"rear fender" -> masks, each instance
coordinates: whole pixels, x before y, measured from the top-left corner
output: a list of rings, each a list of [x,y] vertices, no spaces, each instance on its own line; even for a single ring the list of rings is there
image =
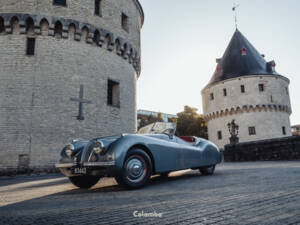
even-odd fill
[[[204,161],[207,166],[211,165],[215,165],[221,162],[222,158],[221,152],[219,151],[218,147],[217,147],[213,144],[210,143],[204,148],[203,153],[202,151]]]

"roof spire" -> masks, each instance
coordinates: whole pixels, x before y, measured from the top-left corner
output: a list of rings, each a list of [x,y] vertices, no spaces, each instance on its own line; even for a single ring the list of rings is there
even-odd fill
[[[237,8],[238,8],[240,4],[235,4],[235,2],[232,8],[232,11],[236,12],[235,13],[235,26],[237,30]]]
[[[276,65],[274,61],[267,63],[265,59],[261,55],[255,48],[242,34],[239,30],[236,30],[232,38],[221,59],[217,59],[217,68],[214,73],[212,79],[210,80],[210,84],[225,80],[239,77],[243,76],[256,75],[278,75],[275,69]]]

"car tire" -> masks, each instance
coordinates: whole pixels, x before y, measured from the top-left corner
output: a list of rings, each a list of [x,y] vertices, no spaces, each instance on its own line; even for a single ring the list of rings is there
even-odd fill
[[[69,179],[71,182],[71,183],[80,188],[87,189],[91,187],[97,183],[100,179],[99,177],[89,176],[76,176],[72,177],[69,177]]]
[[[152,165],[151,160],[147,153],[140,149],[135,148],[129,151],[124,162],[122,172],[123,173],[118,176],[115,177],[115,179],[118,183],[119,185],[124,186],[131,188],[139,188],[144,186],[149,180],[151,176],[152,172]]]
[[[212,166],[203,167],[199,168],[199,169],[201,173],[201,174],[206,175],[213,175],[215,169],[215,165],[210,165]]]

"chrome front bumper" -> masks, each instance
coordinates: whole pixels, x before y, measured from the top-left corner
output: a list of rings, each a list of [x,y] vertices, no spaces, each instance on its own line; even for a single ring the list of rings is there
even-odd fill
[[[115,161],[108,161],[106,162],[84,162],[83,165],[82,165],[75,163],[61,163],[55,164],[55,167],[58,168],[63,168],[80,167],[80,166],[87,167],[102,167],[113,166],[115,165]]]

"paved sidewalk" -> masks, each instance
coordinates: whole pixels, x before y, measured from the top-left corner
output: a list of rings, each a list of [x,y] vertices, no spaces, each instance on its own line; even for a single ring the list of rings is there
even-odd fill
[[[188,170],[171,173],[169,178],[153,177],[147,187],[137,190],[126,190],[119,187],[113,179],[105,178],[89,190],[81,190],[76,188],[64,177],[60,175],[22,176],[12,178],[4,177],[0,178],[0,225],[46,224],[59,225],[78,224],[82,225],[97,224],[238,224],[300,224],[300,160],[292,162],[260,162],[238,163],[225,163],[218,166],[213,176],[203,176],[197,171]],[[144,217],[148,213],[153,213],[157,217]]]

